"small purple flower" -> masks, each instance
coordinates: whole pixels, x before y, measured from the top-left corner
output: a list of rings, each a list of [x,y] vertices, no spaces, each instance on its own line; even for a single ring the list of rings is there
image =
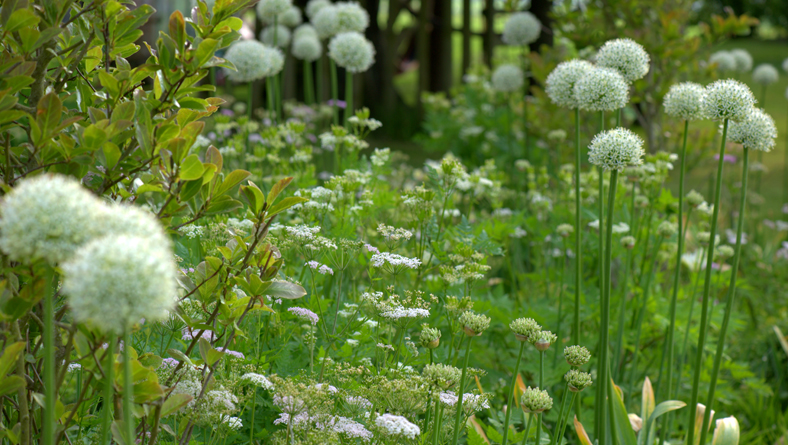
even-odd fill
[[[235,114],[231,109],[225,108],[221,110],[221,114],[225,116],[233,117]]]
[[[310,322],[314,327],[318,323],[319,319],[318,315],[310,310],[300,307],[292,307],[287,310],[295,315],[299,318]]]
[[[256,133],[253,133],[249,135],[249,142],[262,142],[263,140],[262,136],[260,134]]]
[[[228,129],[223,132],[224,137],[230,137],[232,134],[231,130],[229,129]]]
[[[217,137],[216,133],[213,131],[212,131],[207,134],[209,135],[207,135],[210,140],[215,141]]]
[[[335,100],[331,99],[326,103],[330,106],[334,106],[336,104],[337,107],[342,109],[346,108],[346,102],[341,100],[333,101]]]
[[[313,134],[309,133],[311,134],[307,134],[306,136],[309,141],[313,143],[317,143],[317,137]],[[788,212],[784,212],[787,213],[788,213]]]
[[[179,361],[173,358],[167,357],[162,360],[162,364],[158,367],[161,368],[172,368],[176,367],[179,363]]]
[[[219,347],[221,348],[217,348],[217,350],[224,353],[229,355],[240,359],[244,359],[245,358],[244,354],[240,352],[227,349],[223,347]]]
[[[364,244],[364,248],[368,251],[367,252],[376,254],[380,253],[378,248],[375,247],[369,244]]]
[[[725,154],[723,158],[723,161],[731,164],[736,164],[737,160],[736,156],[729,154]],[[719,162],[719,154],[715,154],[714,159]]]

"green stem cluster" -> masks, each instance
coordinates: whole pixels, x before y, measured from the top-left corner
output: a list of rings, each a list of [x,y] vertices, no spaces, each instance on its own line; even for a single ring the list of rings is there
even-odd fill
[[[463,414],[463,404],[465,385],[467,371],[470,355],[470,349],[472,337],[468,336],[466,345],[465,356],[460,382],[454,428],[451,445],[457,445],[459,439],[460,429],[460,425]]]
[[[510,417],[513,410],[513,402],[517,377],[519,372],[519,368],[526,343],[525,341],[521,341],[520,347],[511,382],[507,399],[506,411],[503,431],[502,445],[507,445],[508,441]]]

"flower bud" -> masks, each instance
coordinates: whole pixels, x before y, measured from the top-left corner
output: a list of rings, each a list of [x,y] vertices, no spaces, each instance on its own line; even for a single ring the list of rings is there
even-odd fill
[[[592,384],[592,380],[590,374],[575,369],[571,369],[566,375],[565,373],[564,379],[568,382],[569,390],[573,392],[579,392]]]
[[[713,445],[738,445],[740,437],[740,428],[737,419],[731,416],[716,421],[716,427],[713,435],[712,442]]]
[[[696,208],[705,201],[704,196],[692,189],[685,197],[687,203],[694,208]]]
[[[670,238],[676,234],[678,229],[676,224],[669,221],[664,221],[658,226],[657,231],[658,235],[666,238]]]
[[[517,340],[523,342],[528,341],[538,333],[540,332],[542,327],[534,320],[531,318],[520,318],[511,322],[509,326],[511,330],[515,333]]]
[[[541,331],[532,338],[535,347],[538,351],[543,352],[547,350],[557,339],[556,335],[549,331]]]
[[[625,236],[621,238],[620,242],[622,246],[626,249],[630,249],[630,250],[634,248],[636,242],[635,237],[631,236]]]
[[[425,324],[419,336],[421,345],[428,349],[434,349],[438,347],[440,342],[441,332],[438,328],[431,328]]]
[[[574,227],[570,224],[562,224],[557,227],[556,232],[562,237],[566,238],[570,236],[574,231]]]
[[[575,368],[581,367],[590,361],[591,354],[586,347],[575,345],[573,346],[567,346],[564,350],[564,355],[566,360],[569,365]]]
[[[491,319],[487,316],[470,311],[466,311],[460,316],[459,321],[462,326],[465,333],[470,337],[475,336],[479,336],[489,327]]]
[[[520,401],[523,410],[528,413],[539,413],[552,408],[553,401],[546,390],[541,390],[538,388],[534,388],[528,387],[521,396]]]

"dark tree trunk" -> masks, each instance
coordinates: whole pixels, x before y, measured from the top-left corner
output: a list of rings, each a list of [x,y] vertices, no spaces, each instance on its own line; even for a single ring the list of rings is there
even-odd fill
[[[451,89],[453,60],[452,55],[452,26],[451,19],[452,15],[451,6],[451,0],[434,0],[433,17],[434,26],[430,41],[429,53],[432,62],[429,83],[429,90],[447,92]]]
[[[552,18],[550,14],[552,7],[553,0],[532,0],[529,11],[537,17],[542,24],[542,31],[538,39],[530,45],[531,51],[537,51],[541,45],[553,46]]]

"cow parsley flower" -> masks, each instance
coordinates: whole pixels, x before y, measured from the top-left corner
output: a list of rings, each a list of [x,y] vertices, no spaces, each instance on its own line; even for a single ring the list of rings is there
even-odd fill
[[[753,67],[753,59],[749,52],[740,48],[731,50],[730,53],[733,58],[735,62],[736,70],[739,72],[749,72]]]
[[[605,170],[615,170],[621,171],[627,166],[634,165],[638,165],[643,162],[642,158],[645,154],[643,147],[644,141],[637,135],[628,129],[620,128],[616,128],[601,133],[595,136],[589,147],[589,161],[593,164]]]
[[[400,306],[398,306],[382,312],[380,313],[381,317],[393,320],[399,320],[405,318],[424,318],[429,317],[430,311],[426,309],[418,308],[407,308]]]
[[[358,32],[342,32],[333,37],[329,44],[329,57],[339,66],[352,73],[356,73],[363,72],[369,69],[374,62],[375,54],[375,50],[373,44]]]
[[[502,35],[502,41],[508,45],[517,46],[529,45],[537,40],[541,32],[542,23],[531,13],[524,11],[511,14],[505,23]]]
[[[222,415],[222,423],[226,425],[233,430],[240,430],[243,425],[242,421],[239,417],[235,417],[226,415]]]
[[[83,246],[62,266],[64,274],[63,289],[69,297],[69,304],[77,321],[90,322],[105,332],[121,333],[132,323],[144,318],[150,321],[164,320],[175,304],[177,294],[176,269],[171,248],[157,239],[123,235],[116,237],[105,237],[96,239]]]
[[[370,442],[374,435],[370,431],[366,429],[364,425],[351,419],[344,417],[337,417],[332,427],[333,431],[350,439],[360,439],[364,442]]]
[[[522,69],[514,65],[506,64],[498,67],[492,75],[492,84],[495,89],[502,92],[514,92],[522,88],[524,81],[524,75]]]
[[[375,419],[375,423],[387,436],[402,436],[412,440],[420,435],[420,430],[418,426],[410,422],[407,418],[400,416],[389,414],[384,414],[379,416]]]
[[[246,373],[241,377],[241,381],[244,381],[267,390],[273,390],[274,386],[272,382],[264,376],[260,374],[254,373]]]
[[[276,26],[268,26],[263,29],[260,34],[260,40],[267,46],[271,47],[286,48],[290,42],[291,38],[291,34],[290,30],[287,26],[280,24]],[[276,31],[276,45],[274,45],[274,34]]]
[[[595,68],[585,73],[575,84],[574,91],[579,107],[584,110],[591,111],[613,111],[625,107],[629,99],[629,86],[624,78],[618,71],[607,68]]]
[[[287,310],[299,318],[305,321],[310,322],[314,327],[318,323],[319,319],[318,315],[311,311],[311,310],[300,307],[292,307]]]
[[[768,85],[777,82],[779,79],[779,73],[777,69],[770,64],[761,64],[754,69],[752,75],[753,81],[759,84],[764,85]]]
[[[740,121],[731,123],[728,132],[728,137],[730,141],[742,144],[746,148],[767,152],[771,151],[775,146],[777,135],[777,130],[773,118],[767,113],[759,108],[753,108],[746,118]]]
[[[728,72],[736,70],[737,66],[736,60],[732,54],[728,51],[721,50],[714,53],[710,56],[709,61],[710,64],[715,64],[720,72]]]
[[[373,255],[370,260],[373,267],[379,268],[388,265],[394,268],[404,267],[412,269],[416,269],[421,265],[421,261],[416,258],[409,258],[396,254],[388,252],[381,252]]]
[[[272,22],[274,18],[285,12],[292,7],[292,0],[260,0],[257,5],[256,9],[259,17],[264,20],[269,20]]]
[[[745,119],[751,111],[756,101],[752,92],[748,86],[736,80],[729,79],[715,81],[706,87],[706,94],[703,101],[703,110],[707,118],[718,120],[729,119],[733,121],[739,121]]]
[[[317,37],[306,34],[295,38],[292,45],[291,51],[294,57],[300,60],[304,60],[308,62],[312,62],[320,58],[322,54],[322,45]]]
[[[648,73],[650,66],[650,57],[642,46],[633,40],[626,38],[607,41],[599,50],[596,57],[596,62],[598,66],[613,69],[619,72],[627,82],[633,82],[644,77]]]
[[[702,85],[691,82],[684,82],[671,86],[664,99],[664,112],[670,116],[684,120],[696,120],[704,118],[702,105],[706,91]]]
[[[554,104],[559,106],[574,109],[580,106],[575,89],[575,84],[589,72],[595,68],[592,64],[584,60],[574,59],[559,64],[550,74],[546,80],[546,92]]]
[[[250,82],[278,74],[282,69],[284,65],[284,58],[281,52],[277,49],[268,47],[258,41],[252,40],[243,40],[235,43],[226,51],[224,58],[235,65],[235,70],[226,69],[226,73],[229,80],[236,82],[243,83]]]
[[[309,0],[306,5],[305,11],[307,16],[310,20],[313,19],[318,12],[325,7],[331,5],[331,2],[328,0]]]
[[[27,261],[43,259],[55,265],[71,257],[78,248],[99,234],[102,228],[96,221],[97,214],[101,214],[103,203],[75,180],[64,176],[47,174],[24,180],[5,197],[0,205],[0,248],[14,261]]]

